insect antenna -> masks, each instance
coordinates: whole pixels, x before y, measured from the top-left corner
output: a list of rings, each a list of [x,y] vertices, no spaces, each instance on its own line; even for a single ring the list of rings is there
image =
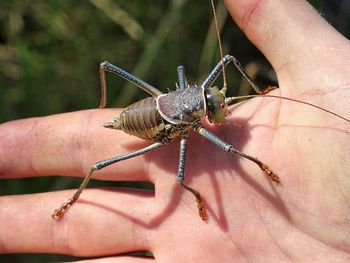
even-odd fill
[[[350,123],[350,119],[348,119],[336,113],[316,105],[311,103],[295,99],[281,96],[266,94],[255,94],[251,95],[246,95],[230,97],[225,98],[225,103],[230,104],[237,100],[246,99],[256,97],[261,97],[276,98],[280,99],[287,100],[299,103],[313,107],[328,113],[344,120]]]
[[[223,60],[224,54],[223,56],[223,51],[222,46],[220,34],[216,12],[215,6],[214,4],[214,0],[210,0],[213,14],[213,18],[215,23],[215,29],[217,37],[219,49],[221,61]],[[224,95],[225,95],[227,90],[227,79],[225,69],[225,65],[221,62],[222,70],[223,82],[223,86],[221,90],[219,91]]]

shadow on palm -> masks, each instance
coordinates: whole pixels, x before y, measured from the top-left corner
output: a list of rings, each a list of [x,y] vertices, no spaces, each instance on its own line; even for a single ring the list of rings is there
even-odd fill
[[[307,184],[300,179],[306,175],[310,175],[312,158],[319,158],[315,155],[307,159],[303,154],[303,148],[308,148],[312,145],[314,133],[318,133],[323,130],[333,130],[333,128],[309,125],[295,125],[290,121],[292,116],[279,111],[282,105],[286,108],[296,108],[291,102],[280,102],[275,99],[265,99],[257,98],[233,107],[232,113],[228,118],[228,123],[220,126],[212,126],[206,123],[206,127],[239,150],[251,155],[256,156],[271,167],[280,176],[281,184],[275,184],[266,177],[255,164],[240,157],[225,152],[197,134],[190,133],[188,156],[186,162],[186,183],[200,191],[204,199],[210,220],[214,220],[224,232],[228,230],[228,220],[233,220],[229,212],[233,208],[225,209],[233,204],[229,200],[239,200],[242,194],[251,195],[250,199],[259,199],[267,203],[284,218],[289,221],[293,220],[290,212],[284,202],[284,198],[280,196],[280,192],[291,183],[292,187],[300,187],[301,194]],[[156,227],[164,221],[172,213],[182,215],[182,213],[177,209],[185,192],[177,185],[176,180],[179,146],[179,141],[175,140],[174,142],[154,152],[143,156],[150,167],[148,171],[155,182],[156,191],[160,192],[159,198],[167,198],[168,202],[164,207],[147,222],[137,218],[132,218],[128,215],[122,215],[137,223],[149,227]],[[192,217],[201,222],[196,210],[196,203],[192,196],[186,202]],[[250,210],[248,201],[243,212],[244,213]],[[237,117],[243,113],[244,117]],[[247,201],[241,200],[242,204]]]
[[[188,154],[186,162],[186,183],[197,189],[202,195],[205,200],[205,205],[208,211],[209,220],[214,220],[222,230],[228,231],[228,220],[232,219],[225,206],[231,206],[229,199],[239,200],[242,192],[246,194],[253,190],[258,198],[264,199],[289,220],[290,214],[275,188],[281,186],[271,182],[255,164],[238,156],[223,151],[203,137],[191,131],[189,141]],[[133,218],[127,214],[113,210],[118,214],[146,227],[153,228],[163,223],[170,214],[179,215],[179,221],[184,212],[178,209],[179,204],[183,204],[182,196],[189,194],[177,185],[176,179],[179,149],[179,139],[154,152],[143,155],[149,167],[147,171],[155,183],[156,190],[160,193],[158,198],[165,198],[169,201],[164,207],[159,209],[159,213],[152,216],[151,220],[146,223],[143,219]],[[230,122],[216,127],[205,122],[206,127],[239,150],[255,156],[254,149],[260,149],[259,158],[273,168],[273,163],[269,163],[271,153],[269,148],[265,153],[261,150],[272,135],[268,135],[264,138],[259,137],[259,129],[266,129],[271,132],[273,124],[256,122],[254,112],[258,110],[244,102],[238,109],[247,112],[248,105],[253,115],[243,118],[236,117],[234,111],[230,117]],[[197,214],[196,203],[193,197],[189,196],[186,202],[187,210],[190,217],[194,218],[198,223],[203,223]],[[129,151],[139,147],[131,143]],[[107,206],[97,205],[111,211]],[[246,193],[247,184],[250,190]],[[273,121],[272,114],[269,118]],[[115,170],[119,164],[115,164]]]

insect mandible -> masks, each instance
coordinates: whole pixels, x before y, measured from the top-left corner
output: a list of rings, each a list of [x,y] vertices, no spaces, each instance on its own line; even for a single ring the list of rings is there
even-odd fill
[[[100,64],[101,93],[100,108],[104,108],[106,104],[106,72],[111,72],[125,79],[145,91],[152,96],[136,102],[125,108],[112,122],[106,123],[104,127],[123,131],[129,134],[151,142],[152,144],[133,152],[112,158],[96,162],[85,177],[78,190],[52,214],[52,218],[60,218],[71,205],[77,201],[80,195],[87,185],[93,173],[115,163],[132,158],[157,149],[172,142],[175,138],[180,137],[180,148],[178,169],[176,179],[183,188],[193,194],[197,203],[199,216],[205,221],[207,217],[200,192],[185,183],[185,164],[189,131],[193,130],[213,143],[226,152],[238,155],[254,163],[273,181],[277,183],[280,181],[278,175],[263,162],[257,158],[240,151],[230,144],[224,141],[203,127],[201,119],[205,117],[212,123],[216,124],[224,122],[228,113],[228,106],[238,98],[247,98],[257,96],[275,97],[294,101],[312,106],[337,116],[345,120],[350,121],[332,112],[309,103],[283,97],[266,94],[271,88],[263,90],[259,89],[235,57],[231,55],[223,56],[219,37],[218,36],[221,59],[203,82],[199,85],[188,83],[185,72],[184,66],[179,66],[177,70],[178,76],[178,84],[175,90],[164,94],[156,88],[128,72],[106,61]],[[258,94],[238,97],[226,97],[227,86],[226,88],[225,67],[231,62]],[[221,73],[224,77],[224,86],[220,89],[212,85]],[[213,8],[214,20],[217,26],[215,8]]]

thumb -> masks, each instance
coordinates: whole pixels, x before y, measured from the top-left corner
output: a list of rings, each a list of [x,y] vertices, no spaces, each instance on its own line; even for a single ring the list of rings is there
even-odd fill
[[[344,81],[348,83],[350,67],[350,45],[348,40],[339,33],[320,16],[307,1],[301,0],[283,0],[279,1],[265,0],[247,0],[243,1],[233,0],[225,0],[226,7],[239,27],[243,30],[250,40],[262,51],[274,68],[277,74],[280,84],[287,80],[290,83],[294,83],[294,87],[288,86],[295,90],[325,87],[338,87],[345,84]]]

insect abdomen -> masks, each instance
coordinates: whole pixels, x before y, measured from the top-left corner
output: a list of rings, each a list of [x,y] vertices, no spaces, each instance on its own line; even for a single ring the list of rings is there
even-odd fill
[[[124,109],[120,116],[120,129],[127,133],[138,137],[146,140],[157,141],[162,138],[165,128],[165,124],[163,119],[159,113],[156,107],[156,99],[153,97],[149,97],[136,102]]]

